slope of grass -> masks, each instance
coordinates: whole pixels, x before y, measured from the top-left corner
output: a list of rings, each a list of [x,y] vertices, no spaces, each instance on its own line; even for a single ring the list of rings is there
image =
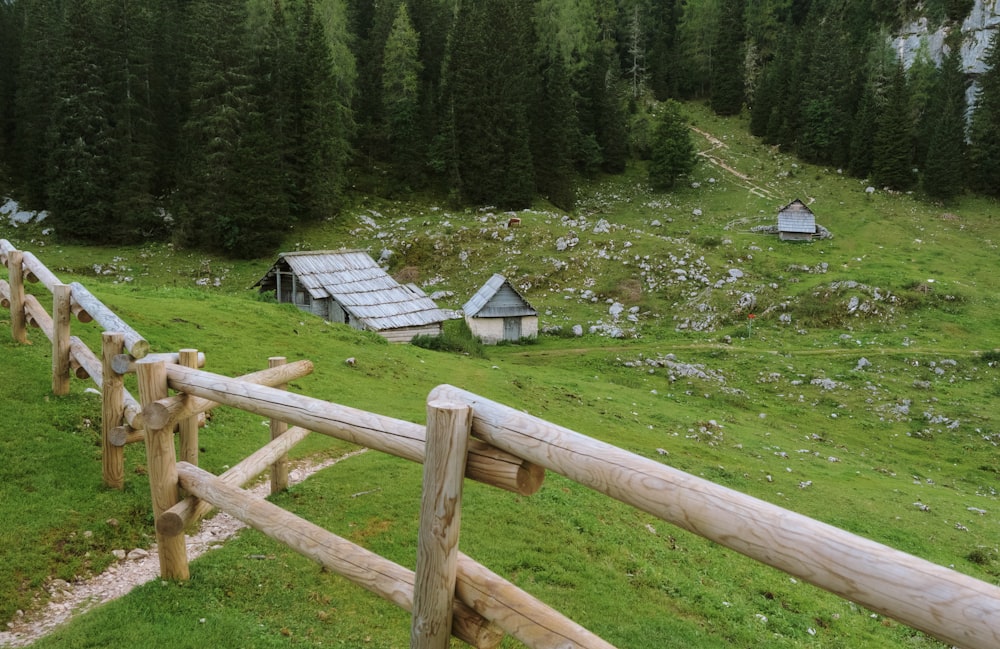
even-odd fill
[[[689,185],[669,195],[650,192],[639,169],[588,186],[573,216],[540,207],[521,213],[522,228],[506,229],[508,215],[491,210],[452,211],[427,201],[404,203],[368,198],[337,220],[297,232],[285,249],[361,247],[378,256],[387,248],[394,273],[443,294],[438,303],[457,309],[493,271],[506,273],[541,313],[542,327],[581,325],[602,332],[578,337],[542,336],[537,345],[489,348],[486,359],[396,345],[255,298],[249,288],[273,261],[229,262],[153,244],[114,251],[53,245],[37,226],[0,231],[20,247],[33,251],[66,281],[81,280],[162,351],[194,346],[207,353],[209,370],[232,376],[262,368],[270,355],[313,359],[318,371],[290,386],[292,390],[407,420],[423,421],[425,396],[435,384],[451,383],[643,455],[993,583],[1000,582],[996,400],[998,369],[989,362],[997,331],[996,203],[970,198],[946,207],[875,191],[835,170],[806,166],[747,138],[739,121],[720,120],[693,104],[694,126],[709,134],[702,150],[748,180],[704,159]],[[540,493],[527,499],[468,484],[461,549],[622,648],[690,646],[864,647],[941,646],[916,632],[551,475]],[[101,488],[98,438],[99,400],[76,381],[70,398],[48,397],[49,352],[36,331],[32,347],[17,346],[0,336],[5,366],[0,395],[6,426],[0,512],[5,521],[0,598],[2,619],[31,604],[48,577],[72,578],[108,566],[111,550],[151,542],[142,449],[129,447],[125,493]],[[249,530],[240,539],[194,563],[189,584],[152,583],[37,643],[37,647],[140,646],[154,634],[166,646],[406,646],[408,616]],[[282,505],[407,566],[414,564],[420,467],[370,452],[334,466],[277,498]],[[221,409],[202,433],[202,466],[218,473],[262,443],[268,434],[259,417]],[[777,207],[797,197],[807,201],[834,239],[787,245],[750,228],[773,222]],[[348,445],[321,437],[307,441],[297,455],[341,455]],[[96,345],[99,330],[74,324],[74,333]],[[754,295],[752,329],[739,300]],[[609,309],[616,301],[626,308],[616,319]]]

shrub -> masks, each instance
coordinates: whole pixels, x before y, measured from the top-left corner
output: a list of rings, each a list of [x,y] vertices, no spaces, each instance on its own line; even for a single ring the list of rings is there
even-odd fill
[[[437,336],[427,335],[418,335],[411,340],[411,344],[428,350],[448,352],[463,354],[478,358],[486,358],[485,348],[480,339],[473,335],[467,324],[464,320],[453,320],[445,323],[441,334]]]

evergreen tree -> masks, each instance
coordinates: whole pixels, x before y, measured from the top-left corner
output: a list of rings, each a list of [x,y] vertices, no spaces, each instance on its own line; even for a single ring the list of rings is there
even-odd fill
[[[745,26],[743,21],[745,0],[722,0],[715,36],[711,72],[711,106],[716,113],[722,115],[734,115],[739,113],[742,108],[744,99],[744,54]]]
[[[873,167],[873,155],[875,134],[877,130],[878,107],[875,90],[870,83],[865,88],[861,101],[856,113],[852,130],[848,170],[851,175],[860,178],[866,178],[871,174]]]
[[[114,98],[110,95],[111,86],[106,76],[111,67],[101,44],[106,43],[105,25],[96,0],[79,0],[67,4],[62,20],[61,46],[55,53],[56,62],[55,93],[61,100],[54,105],[47,139],[48,161],[46,196],[52,222],[59,236],[91,243],[102,243],[121,235],[113,230],[118,225],[113,219],[112,203],[116,185],[120,180],[114,167],[115,135],[111,117],[114,111]]]
[[[287,200],[276,183],[274,171],[281,164],[260,109],[266,98],[255,96],[246,29],[246,4],[241,0],[194,0],[191,14],[191,110],[183,130],[187,147],[187,173],[180,179],[177,236],[182,244],[215,249],[236,256],[251,257],[269,253],[281,239],[287,219]]]
[[[766,137],[769,123],[773,113],[779,109],[782,94],[784,87],[781,76],[783,69],[780,58],[766,67],[761,75],[760,82],[752,102],[750,113],[749,129],[751,134],[758,137]]]
[[[62,0],[22,0],[15,6],[23,7],[21,35],[22,50],[16,78],[17,93],[15,100],[16,123],[14,129],[15,144],[11,168],[17,181],[24,191],[24,202],[29,206],[40,210],[48,207],[47,194],[49,150],[47,139],[56,102],[58,58],[53,54],[62,51]]]
[[[355,113],[359,116],[357,141],[360,151],[367,155],[367,165],[373,165],[376,160],[381,161],[388,157],[385,147],[383,89],[384,54],[388,37],[401,2],[373,2],[361,0],[359,4],[371,6],[363,12],[367,30],[357,34],[358,44],[354,47],[359,65],[356,94],[354,98]]]
[[[22,4],[14,3],[0,2],[0,43],[5,43],[0,49],[0,146],[5,151],[10,151],[14,147],[16,123],[15,99],[17,94],[17,71],[20,64],[21,50],[21,32],[20,25],[23,24]],[[4,160],[0,165],[6,167],[11,160]]]
[[[802,158],[811,162],[844,165],[848,162],[851,131],[850,117],[854,109],[851,93],[851,62],[847,54],[851,48],[841,7],[813,4],[805,26],[810,38],[801,41],[811,45],[803,53],[804,72],[800,89],[802,102],[796,148]]]
[[[112,197],[112,209],[115,219],[120,225],[121,241],[133,241],[161,237],[165,232],[163,221],[154,211],[153,193],[155,166],[154,157],[156,132],[152,101],[149,91],[153,70],[154,16],[148,3],[132,1],[106,3],[106,19],[109,29],[108,53],[114,121],[113,174],[117,179]]]
[[[184,55],[187,38],[185,28],[186,4],[166,2],[154,4],[152,23],[158,27],[153,31],[150,56],[152,69],[148,82],[148,93],[154,134],[153,138],[151,194],[159,200],[176,189],[178,175],[183,169],[181,133],[181,126],[186,119],[188,107],[188,58]]]
[[[530,59],[533,48],[530,0],[478,0],[461,3],[456,19],[449,62],[455,158],[451,176],[458,184],[454,188],[465,201],[476,204],[493,204],[505,208],[528,207],[534,194],[533,167],[530,150],[529,108],[536,86]]]
[[[572,99],[572,90],[562,56],[557,52],[547,60],[542,56],[545,65],[540,75],[541,81],[533,112],[532,156],[537,191],[544,196],[554,205],[564,210],[573,210],[576,201],[575,194],[574,151],[579,135],[575,110]]]
[[[647,54],[649,83],[655,98],[662,101],[677,94],[679,84],[676,61],[677,56],[677,33],[683,10],[683,2],[679,0],[653,0],[649,5],[650,19],[648,56]]]
[[[912,127],[909,99],[903,65],[899,62],[887,95],[885,104],[878,117],[873,149],[872,178],[877,186],[901,191],[910,189],[915,183],[915,177],[913,172]]]
[[[933,95],[936,99],[930,111],[932,120],[936,125],[929,140],[927,156],[924,168],[923,186],[926,192],[933,197],[945,200],[953,198],[961,193],[965,186],[966,164],[966,83],[962,68],[959,48],[953,46],[944,59],[936,87]]]
[[[994,196],[1000,196],[1000,36],[994,34],[985,61],[986,71],[979,77],[975,105],[970,130],[970,142],[969,155],[971,167],[970,179],[975,189]]]
[[[649,165],[649,179],[655,189],[670,189],[680,177],[688,174],[694,169],[697,159],[694,145],[691,140],[690,131],[680,113],[679,105],[670,99],[661,106],[653,142],[651,161]]]
[[[865,64],[866,77],[856,111],[851,133],[850,154],[848,165],[849,173],[860,178],[867,178],[872,174],[874,159],[874,144],[878,127],[878,119],[886,103],[889,89],[897,64],[895,52],[887,45],[872,49]]]
[[[709,96],[714,68],[718,61],[715,46],[721,20],[721,0],[707,0],[697,3],[685,3],[677,31],[678,48],[680,53],[676,59],[678,87],[679,95],[688,98]]]
[[[910,101],[910,119],[914,127],[913,137],[914,161],[918,168],[923,168],[928,152],[928,145],[936,126],[934,122],[935,114],[941,108],[934,105],[941,98],[936,94],[940,84],[940,71],[932,60],[925,44],[922,43],[907,71],[907,84]]]
[[[420,109],[419,86],[422,67],[419,57],[419,36],[413,28],[406,5],[401,3],[385,46],[384,57],[382,100],[389,154],[397,181],[403,188],[419,186],[423,170],[422,134],[420,130]]]
[[[348,106],[351,100],[348,90],[343,87],[344,79],[336,78],[333,49],[312,0],[301,0],[295,15],[297,28],[295,51],[302,66],[301,103],[295,107],[297,116],[292,143],[299,164],[294,170],[300,179],[302,189],[299,210],[293,214],[299,219],[314,220],[328,218],[340,208],[346,183],[346,168],[351,154],[350,137],[352,122]]]

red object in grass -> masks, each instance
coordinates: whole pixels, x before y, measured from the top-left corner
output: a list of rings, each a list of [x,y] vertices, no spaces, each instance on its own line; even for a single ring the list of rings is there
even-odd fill
[[[755,318],[755,314],[751,313],[749,315],[748,313],[748,318],[752,320],[753,319]]]

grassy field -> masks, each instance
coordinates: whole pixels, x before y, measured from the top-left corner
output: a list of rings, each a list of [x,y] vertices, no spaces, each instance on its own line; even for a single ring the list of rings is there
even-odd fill
[[[540,205],[520,213],[522,228],[506,229],[509,214],[493,210],[458,210],[428,200],[401,202],[367,198],[332,222],[291,233],[284,249],[363,248],[378,257],[387,249],[393,274],[441,294],[439,305],[458,309],[493,272],[505,273],[540,312],[542,327],[562,329],[531,344],[493,347],[484,359],[395,345],[257,298],[251,287],[274,260],[233,262],[158,244],[108,250],[57,245],[40,225],[0,227],[0,236],[37,255],[65,281],[82,281],[162,352],[191,346],[207,353],[209,370],[232,376],[262,368],[270,355],[312,359],[318,371],[290,386],[294,391],[404,419],[423,422],[425,395],[440,382],[453,384],[650,458],[995,584],[1000,582],[1000,429],[996,421],[998,303],[996,244],[1000,237],[1000,208],[976,197],[946,206],[877,191],[832,169],[811,167],[754,142],[739,121],[721,120],[692,104],[699,147],[705,154],[689,185],[667,195],[649,191],[641,170],[588,184],[571,216]],[[527,499],[469,482],[463,511],[462,550],[623,649],[668,647],[938,647],[943,645],[897,623],[551,475],[539,493]],[[147,546],[153,533],[141,448],[127,449],[125,492],[109,492],[100,485],[99,399],[78,380],[68,398],[49,396],[50,352],[36,330],[28,347],[1,336],[0,410],[6,412],[0,496],[0,620],[39,603],[51,578],[72,580],[108,567],[114,549]],[[155,635],[159,647],[408,646],[408,616],[249,530],[192,564],[192,580],[181,585],[152,582],[41,640],[36,647],[142,647]],[[274,500],[320,525],[413,568],[421,467],[367,452],[324,471]],[[259,417],[221,409],[202,433],[202,467],[219,473],[263,443],[268,433]],[[777,208],[795,198],[807,201],[833,239],[791,245],[752,229],[774,223]],[[341,455],[349,445],[325,438],[308,440],[295,457]],[[96,344],[97,327],[74,325],[74,334]]]

